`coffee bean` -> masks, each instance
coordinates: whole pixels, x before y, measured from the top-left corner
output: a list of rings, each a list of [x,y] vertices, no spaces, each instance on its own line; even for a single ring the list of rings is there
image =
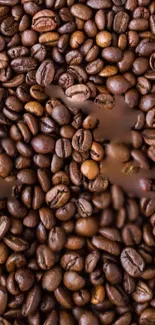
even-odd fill
[[[1,177],[5,177],[9,175],[11,172],[13,168],[13,166],[12,162],[10,158],[7,154],[1,153],[0,156],[0,175]]]
[[[2,53],[0,53],[0,69],[5,69],[7,67],[8,63],[8,56],[6,54]]]
[[[139,253],[133,248],[126,248],[122,251],[121,256],[121,261],[122,265],[129,275],[133,276],[134,277],[139,277],[144,270],[145,265],[143,260]]]
[[[53,138],[47,135],[41,134],[33,138],[31,143],[33,148],[35,152],[42,154],[45,154],[53,152],[54,148],[54,142],[55,142]]]
[[[66,95],[70,97],[70,92],[73,93],[71,92],[77,91],[86,93],[87,97],[88,95],[88,89],[89,89],[90,92],[89,86],[87,90],[86,86],[82,84],[86,82],[88,78],[87,74],[83,68],[81,66],[77,65],[70,65],[68,69],[68,72],[74,76],[74,78],[76,78],[80,84],[81,85],[76,85],[72,86],[72,89],[70,86],[70,88],[72,91],[69,90],[68,94],[66,90]],[[76,101],[76,96],[75,99]]]
[[[52,61],[48,60],[43,60],[45,61],[41,64],[36,73],[36,80],[39,85],[46,86],[50,84],[53,80],[55,71],[54,66]]]
[[[110,46],[102,50],[102,56],[106,61],[114,63],[114,62],[118,62],[122,60],[123,56],[123,54],[122,52],[119,48]]]
[[[110,157],[114,157],[118,159],[120,160],[118,161],[124,162],[128,161],[130,157],[130,153],[127,147],[125,146],[127,145],[119,144],[111,144],[107,146],[107,153]]]
[[[71,309],[73,305],[72,298],[69,292],[70,291],[68,291],[62,287],[59,286],[54,292],[54,294],[56,298],[58,303],[60,303],[61,306],[67,309]]]
[[[139,244],[141,242],[142,234],[140,230],[137,225],[133,224],[130,224],[126,225],[123,229],[122,234],[123,240],[127,246],[133,246]]]
[[[108,47],[111,43],[112,37],[112,35],[107,31],[103,31],[99,32],[96,36],[96,42],[99,47],[104,48]]]
[[[92,136],[90,131],[89,130],[79,129],[74,135],[72,141],[72,145],[75,150],[80,151],[85,151],[89,150],[90,146],[91,148],[92,140]]]
[[[147,286],[148,285],[144,283],[146,282],[139,281],[133,294],[133,299],[138,303],[145,303],[146,301],[150,301],[152,298],[152,294],[153,296],[152,290]]]
[[[57,25],[57,17],[55,13],[51,10],[46,10],[48,9],[40,11],[33,16],[32,23],[32,27],[35,31],[40,32],[47,32],[56,29]]]
[[[62,271],[60,267],[59,266],[55,266],[55,267],[45,272],[43,277],[42,280],[42,285],[43,289],[47,289],[46,290],[51,292],[55,290],[56,290],[56,287],[57,289],[62,279]]]
[[[84,101],[88,99],[89,99],[90,95],[90,91],[88,87],[87,86],[83,84],[78,84],[80,85],[75,85],[68,88],[67,87],[66,93],[65,91],[67,98],[68,96],[70,100],[74,101],[78,100],[78,99],[80,95],[81,100]]]
[[[132,20],[131,20],[129,24],[129,28],[130,30],[139,31],[144,31],[148,29],[148,20],[144,18],[136,18]]]
[[[57,252],[55,251],[59,251],[64,248],[63,247],[66,241],[66,238],[65,233],[63,229],[59,227],[53,227],[50,231],[48,240],[49,246],[50,247],[52,251]]]
[[[69,202],[67,203],[62,207],[56,210],[56,216],[59,220],[66,221],[72,218],[75,212],[76,208],[74,203],[73,202]]]
[[[66,270],[67,271],[74,271],[78,272],[82,271],[82,270],[84,266],[84,261],[83,257],[80,256],[80,254],[73,251],[69,252],[63,255],[61,259],[61,264],[62,268]]]
[[[95,74],[99,73],[103,67],[103,61],[99,59],[96,59],[96,60],[92,62],[87,64],[86,69],[87,73],[92,75]]]
[[[22,315],[24,316],[28,316],[34,313],[37,309],[39,305],[41,298],[41,291],[39,286],[37,285],[35,285],[29,292],[26,298],[26,300],[23,305],[22,308]]]
[[[62,184],[54,186],[48,193],[47,191],[46,197],[46,201],[48,205],[53,208],[59,208],[65,204],[69,200],[70,196],[70,191],[68,187],[65,185]]]
[[[95,0],[88,0],[87,2],[87,6],[88,4],[91,8],[96,9],[107,9],[111,7],[111,0],[110,1],[106,0],[104,2],[101,0],[93,1]]]
[[[94,314],[90,311],[86,311],[82,313],[79,321],[79,325],[89,325],[90,322],[94,324],[95,325],[99,325],[99,321],[96,315]]]
[[[110,301],[115,305],[119,307],[125,307],[128,303],[128,298],[124,291],[123,291],[121,287],[118,286],[116,287],[110,284],[107,284],[106,287],[106,292]]]
[[[105,260],[103,267],[103,270],[105,274],[106,278],[110,283],[114,285],[114,284],[118,284],[121,283],[122,279],[122,275],[117,264],[113,263],[110,261],[106,260],[106,257]]]
[[[26,250],[27,249],[29,245],[27,241],[21,238],[16,236],[17,237],[10,235],[9,235],[4,238],[4,240],[5,244],[11,249],[16,252],[21,252]]]
[[[92,239],[92,243],[96,248],[107,251],[108,252],[113,255],[118,256],[120,253],[120,248],[119,244],[108,239],[100,235],[96,236],[95,235]]]
[[[55,263],[55,257],[51,250],[50,250],[48,246],[43,245],[39,245],[41,246],[38,246],[36,253],[37,258],[37,262],[40,268],[44,270],[47,270],[51,268]]]
[[[81,3],[82,4],[73,4],[72,8],[71,6],[71,11],[72,15],[83,20],[87,20],[86,21],[92,17],[92,8],[91,10],[88,6]]]
[[[11,65],[14,71],[18,73],[24,73],[32,70],[36,68],[37,64],[36,60],[34,58],[26,57],[20,57],[22,58],[18,57],[20,58],[16,58],[11,61]]]
[[[91,237],[97,233],[98,227],[97,221],[93,217],[90,217],[86,218],[80,218],[76,221],[75,230],[77,234],[82,236],[85,237]]]
[[[83,288],[85,284],[85,281],[77,272],[73,271],[68,271],[64,273],[63,282],[67,289],[72,290],[70,291],[75,291],[79,290]]]
[[[107,87],[110,92],[115,95],[120,95],[124,93],[131,87],[129,82],[124,77],[120,75],[115,75],[117,76],[114,76],[107,78]]]
[[[69,139],[60,139],[56,141],[55,150],[57,155],[61,158],[67,158],[71,156],[72,150],[71,143]]]
[[[82,174],[90,180],[92,180],[96,178],[98,176],[99,172],[99,168],[96,162],[92,160],[87,160],[83,162],[81,166],[81,170]]]
[[[45,58],[47,51],[46,52],[46,47],[43,45],[36,43],[38,44],[34,44],[31,48],[31,53],[32,57],[33,57],[39,61],[42,62]]]
[[[151,322],[154,322],[155,315],[154,310],[153,308],[147,308],[141,313],[140,318],[140,324],[143,325],[146,323],[151,324]]]

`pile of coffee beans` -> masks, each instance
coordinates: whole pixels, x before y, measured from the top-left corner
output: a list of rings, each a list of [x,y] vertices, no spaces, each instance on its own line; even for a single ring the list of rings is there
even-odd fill
[[[115,184],[111,184],[105,176],[100,174],[100,165],[107,155],[106,142],[96,137],[94,132],[98,122],[94,117],[86,116],[78,110],[72,110],[55,97],[49,98],[45,92],[45,87],[53,83],[61,86],[68,97],[79,101],[90,99],[110,108],[114,95],[123,95],[131,110],[140,108],[142,112],[132,132],[132,142],[130,146],[111,144],[111,152],[123,162],[136,161],[139,167],[149,169],[155,161],[155,1],[150,0],[0,0],[0,176],[8,181],[17,179],[22,183],[16,189],[14,198],[0,198],[0,325],[151,325],[155,323],[155,200],[146,198],[138,199],[124,193],[122,189]],[[143,190],[155,189],[154,181],[147,180]]]

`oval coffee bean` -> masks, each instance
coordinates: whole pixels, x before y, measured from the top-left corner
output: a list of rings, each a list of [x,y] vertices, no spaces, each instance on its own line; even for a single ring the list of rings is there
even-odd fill
[[[46,201],[48,205],[52,208],[59,208],[66,204],[70,197],[70,191],[68,187],[65,185],[62,184],[54,186],[51,190],[47,192],[46,197]]]
[[[42,285],[43,289],[47,289],[46,290],[51,292],[55,290],[56,290],[56,289],[60,284],[62,280],[62,271],[60,267],[59,266],[55,266],[55,267],[45,272],[42,279]]]
[[[129,248],[131,247],[124,249],[121,254],[121,262],[123,267],[129,275],[133,276],[134,277],[139,277],[142,273],[144,270],[145,265],[144,261],[139,253],[133,248]]]
[[[38,32],[47,32],[56,29],[57,25],[57,17],[55,13],[51,10],[46,9],[41,11],[40,11],[33,16],[32,23],[32,29]]]

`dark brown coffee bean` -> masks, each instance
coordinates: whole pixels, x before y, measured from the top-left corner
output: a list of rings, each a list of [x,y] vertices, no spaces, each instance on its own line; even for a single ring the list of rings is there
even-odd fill
[[[10,227],[10,221],[9,217],[8,217],[4,215],[3,217],[3,214],[0,218],[0,239],[2,239],[8,231]]]
[[[30,57],[21,57],[17,58],[11,61],[11,65],[14,71],[18,73],[24,73],[35,69],[37,65],[37,63],[35,59]]]
[[[48,241],[49,246],[53,252],[56,252],[62,250],[65,244],[66,240],[66,238],[65,231],[61,228],[57,226],[58,227],[53,227],[50,231]]]
[[[115,95],[120,95],[124,93],[131,87],[129,82],[124,77],[120,75],[116,75],[116,76],[109,77],[107,80],[107,87],[110,92]]]
[[[129,24],[129,29],[132,30],[139,32],[140,31],[144,31],[148,29],[148,20],[144,18],[136,18],[132,20],[131,20]]]
[[[71,309],[73,307],[73,303],[72,298],[69,291],[65,289],[64,288],[59,286],[54,292],[55,297],[58,303],[60,303],[61,306],[67,309]]]
[[[31,270],[24,268],[26,269],[19,269],[15,274],[15,279],[21,291],[28,291],[32,286],[34,282],[34,276],[32,272],[33,271],[29,271]]]
[[[83,312],[82,312],[80,317],[79,324],[80,325],[89,325],[89,323],[93,323],[95,325],[99,325],[99,321],[96,315],[90,311],[85,311]]]
[[[128,23],[130,28],[129,20],[129,16],[126,12],[122,11],[121,11],[116,14],[114,19],[113,26],[114,31],[118,33],[122,33],[126,32],[128,25]]]
[[[41,154],[45,154],[53,152],[54,148],[54,139],[51,137],[50,136],[41,134],[42,135],[39,135],[33,138],[31,143],[33,148],[35,151],[36,152]]]
[[[38,60],[38,61],[42,62],[45,58],[46,54],[46,50],[45,46],[37,43],[38,44],[34,44],[31,48],[31,56]]]
[[[3,315],[6,309],[8,301],[8,296],[7,291],[4,287],[0,287],[0,303],[1,301],[0,306],[0,315]]]
[[[110,301],[115,305],[119,307],[125,307],[128,303],[128,298],[124,291],[123,291],[121,287],[118,286],[116,287],[110,284],[107,284],[106,287],[106,292]]]
[[[114,63],[114,62],[118,62],[122,60],[123,56],[123,54],[122,52],[119,48],[115,47],[111,47],[113,46],[109,47],[108,47],[102,50],[102,56],[106,61]]]
[[[138,303],[144,303],[151,300],[152,299],[152,295],[153,295],[152,291],[149,287],[145,282],[139,281],[133,294],[133,299]]]
[[[76,221],[75,230],[77,234],[82,236],[85,237],[90,237],[94,236],[97,232],[98,228],[98,225],[96,219],[93,217],[89,217],[85,218],[80,218]]]
[[[84,287],[85,283],[85,281],[77,272],[73,271],[68,271],[64,273],[64,276],[63,281],[66,288],[72,291],[76,291],[82,289]]]
[[[57,209],[56,212],[56,216],[59,220],[66,221],[70,219],[74,216],[76,208],[75,204],[73,202],[69,202],[67,203],[62,207]]]
[[[154,322],[155,316],[154,309],[152,308],[147,308],[141,313],[140,318],[140,324],[143,325],[148,323],[148,324],[150,323],[151,325],[151,322]]]
[[[4,238],[4,240],[5,244],[11,249],[16,252],[20,252],[25,251],[28,247],[29,245],[27,241],[21,238],[16,236],[16,237],[12,235],[9,235]]]
[[[92,251],[91,253],[87,255],[85,262],[85,271],[88,273],[92,273],[94,270],[100,258],[100,253],[97,251]]]
[[[104,2],[100,0],[95,1],[93,0],[88,0],[87,3],[87,5],[94,9],[107,9],[111,7],[111,1],[105,0]]]
[[[127,246],[132,246],[136,245],[140,243],[142,238],[142,233],[138,227],[137,225],[133,224],[130,224],[126,225],[123,229],[122,234],[123,240]]]
[[[67,158],[71,156],[72,150],[71,143],[69,139],[60,139],[56,141],[55,150],[57,155],[61,158]]]
[[[144,270],[145,265],[143,260],[139,253],[133,248],[126,248],[122,251],[121,256],[121,261],[122,265],[129,275],[133,276],[134,277],[139,277]]]
[[[52,292],[50,291],[55,291],[58,287],[60,284],[62,280],[62,271],[60,267],[59,266],[55,266],[55,267],[45,272],[43,277],[42,280],[42,285],[43,289],[47,289],[45,290]]]
[[[38,246],[36,253],[37,260],[38,264],[41,269],[46,270],[50,269],[55,263],[55,257],[51,250],[50,250],[48,246],[43,245],[39,245],[41,246]]]
[[[84,266],[84,261],[83,257],[80,256],[80,254],[73,251],[69,252],[63,255],[61,259],[61,264],[62,268],[66,270],[67,271],[74,271],[78,272],[82,271],[82,270]]]
[[[48,60],[44,60],[43,64],[42,62],[36,73],[36,80],[39,85],[46,86],[50,84],[53,80],[55,72],[55,69],[52,61]]]
[[[92,142],[92,136],[89,130],[87,130],[81,129],[77,131],[74,135],[72,141],[72,145],[75,150],[80,151],[86,151],[90,149]]]
[[[15,34],[18,30],[18,22],[16,22],[12,16],[6,18],[2,21],[1,26],[1,33],[6,36],[10,37],[14,35],[15,35]]]
[[[39,286],[37,285],[35,285],[29,292],[26,298],[26,300],[23,305],[22,308],[22,315],[25,316],[25,317],[30,315],[34,313],[37,309],[39,305],[41,298],[41,291]]]
[[[66,96],[69,97],[70,100],[75,101],[79,100],[79,95],[81,101],[85,101],[85,100],[89,99],[90,95],[90,91],[88,87],[86,85],[82,84],[77,84],[79,85],[75,85],[68,88],[67,89],[65,92]]]
[[[91,18],[92,14],[92,9],[89,8],[89,6],[82,4],[75,4],[71,7],[71,11],[72,15],[83,20],[87,20],[86,21]]]
[[[113,255],[118,256],[120,253],[120,248],[119,244],[104,237],[100,235],[96,236],[95,235],[92,239],[92,243],[95,247],[99,249],[104,250],[107,252],[108,252]]]
[[[46,201],[48,205],[53,208],[59,208],[65,204],[69,200],[70,196],[70,192],[69,188],[65,185],[60,184],[55,186],[48,192],[47,191],[46,197]]]

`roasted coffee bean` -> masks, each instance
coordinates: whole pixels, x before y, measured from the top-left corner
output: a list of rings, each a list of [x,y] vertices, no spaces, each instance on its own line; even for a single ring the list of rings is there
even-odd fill
[[[92,239],[92,243],[95,247],[99,249],[104,250],[107,252],[108,252],[113,255],[118,256],[120,253],[120,248],[119,244],[104,237],[100,235],[96,236],[95,235]]]
[[[89,323],[90,322],[94,324],[95,325],[99,325],[99,321],[96,315],[90,311],[85,310],[87,311],[82,312],[80,317],[79,324],[80,325],[84,325],[84,324],[88,325]],[[89,0],[89,2],[91,1],[93,0]]]
[[[88,130],[81,129],[77,131],[74,135],[72,141],[72,145],[75,150],[80,151],[86,151],[90,149],[92,142],[92,136],[90,131]]]
[[[47,270],[51,268],[55,263],[55,257],[51,250],[50,250],[48,246],[43,245],[39,245],[41,246],[38,246],[36,253],[37,258],[37,262],[40,268],[44,270]]]
[[[61,264],[62,268],[66,270],[67,271],[74,271],[78,272],[82,271],[82,270],[84,266],[84,260],[82,256],[80,256],[80,254],[73,251],[69,252],[63,255],[61,259]]]
[[[36,153],[45,154],[53,152],[54,148],[54,142],[55,142],[53,138],[47,135],[42,134],[40,135],[39,135],[33,138],[31,143],[33,148]]]
[[[116,287],[110,284],[107,284],[106,287],[106,292],[110,301],[115,305],[119,307],[125,307],[128,303],[128,298],[124,291],[123,291],[121,287],[118,286]]]
[[[35,59],[30,57],[18,57],[20,58],[15,58],[15,59],[11,61],[11,65],[14,71],[18,73],[25,73],[35,69],[37,65],[37,63]]]
[[[76,272],[74,271],[68,271],[64,273],[64,276],[63,280],[64,284],[66,287],[68,289],[72,291],[76,291],[82,289],[84,287],[85,283],[84,279]]]
[[[53,208],[59,208],[65,204],[69,200],[70,196],[70,192],[69,188],[65,185],[60,184],[55,186],[48,192],[47,191],[46,197],[46,201],[48,205]]]
[[[46,86],[48,85],[53,81],[54,77],[55,69],[52,61],[48,60],[44,60],[43,64],[42,62],[36,73],[36,80],[39,85]]]
[[[45,272],[43,277],[42,280],[42,285],[43,289],[47,289],[46,290],[51,292],[52,291],[56,290],[58,287],[62,279],[62,271],[60,267],[59,266],[55,266],[55,267]]]
[[[139,277],[144,270],[145,265],[144,261],[139,253],[133,248],[129,248],[131,247],[124,249],[121,254],[121,261],[122,265],[129,275],[133,276],[134,277]]]
[[[41,11],[40,11],[33,16],[32,23],[32,27],[35,31],[40,32],[47,32],[56,29],[57,25],[57,17],[55,13],[51,10],[43,10]]]
[[[67,158],[71,156],[72,150],[71,143],[69,139],[60,139],[56,141],[55,149],[56,153],[59,156],[57,157],[63,158]]]
[[[56,252],[62,250],[64,246],[66,241],[66,237],[65,232],[63,229],[64,228],[61,228],[57,226],[58,227],[53,227],[50,231],[48,241],[49,247],[50,247],[52,251]]]

